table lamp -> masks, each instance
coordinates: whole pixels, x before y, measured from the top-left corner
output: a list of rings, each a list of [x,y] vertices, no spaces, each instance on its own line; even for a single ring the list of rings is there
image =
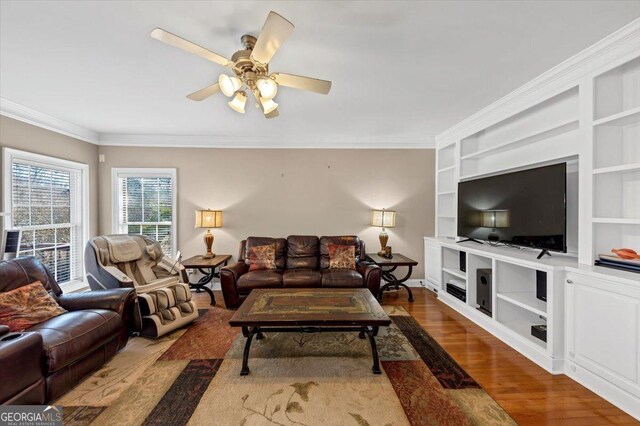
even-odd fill
[[[206,254],[202,256],[205,259],[209,259],[215,257],[215,255],[212,251],[212,246],[214,239],[214,237],[209,228],[218,228],[222,227],[222,211],[216,210],[195,210],[195,228],[206,228],[207,230],[204,236],[204,241],[207,249]]]
[[[379,235],[379,238],[381,246],[381,251],[377,254],[381,255],[385,255],[385,249],[389,238],[386,232],[385,228],[391,228],[395,227],[396,217],[396,211],[383,209],[381,210],[372,210],[371,226],[382,227],[382,231]]]

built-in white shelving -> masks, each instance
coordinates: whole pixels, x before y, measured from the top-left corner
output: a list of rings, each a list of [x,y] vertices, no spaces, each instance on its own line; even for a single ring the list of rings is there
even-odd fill
[[[592,127],[593,139],[592,199],[593,204],[592,225],[592,255],[589,260],[596,260],[599,254],[609,253],[612,248],[629,247],[640,248],[640,58],[636,58],[620,64],[594,77],[593,118]]]
[[[640,343],[638,307],[640,302],[640,274],[593,265],[599,254],[611,254],[611,249],[626,247],[640,250],[640,49],[640,18],[625,27],[449,129],[436,137],[437,162],[436,238],[425,240],[425,267],[430,285],[438,289],[438,298],[549,371],[567,374],[640,420]],[[555,254],[537,261],[532,251],[482,246],[471,243],[454,244],[457,233],[457,184],[462,181],[551,164],[567,161],[567,228],[569,252],[577,254],[577,259]],[[493,294],[491,315],[478,309],[478,285],[476,273],[479,268],[492,269]],[[465,274],[466,303],[446,292],[446,281],[456,279]],[[546,272],[549,292],[546,301],[536,298],[535,281],[538,269]],[[547,323],[547,343],[531,335],[531,326]],[[467,271],[460,271],[456,254],[462,249],[467,253]]]

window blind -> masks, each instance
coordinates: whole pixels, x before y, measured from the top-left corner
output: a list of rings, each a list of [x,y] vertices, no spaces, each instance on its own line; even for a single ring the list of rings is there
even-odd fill
[[[11,226],[22,231],[19,256],[34,255],[48,268],[59,284],[82,279],[83,272],[82,245],[82,210],[81,171],[37,164],[15,159],[11,165],[12,180],[11,193],[12,207]]]
[[[118,199],[119,203],[118,220],[119,233],[133,235],[146,235],[160,242],[165,254],[173,256],[174,225],[173,184],[171,177],[118,176]]]

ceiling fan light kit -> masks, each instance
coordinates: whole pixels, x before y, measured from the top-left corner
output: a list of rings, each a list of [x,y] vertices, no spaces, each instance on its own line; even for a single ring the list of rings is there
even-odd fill
[[[328,94],[331,88],[331,82],[312,78],[288,74],[278,73],[269,74],[269,62],[294,29],[294,25],[278,14],[272,11],[268,16],[258,38],[247,34],[243,35],[241,39],[244,49],[238,51],[233,54],[231,60],[158,27],[151,32],[151,37],[164,43],[202,57],[232,70],[235,76],[221,74],[218,79],[218,83],[199,90],[186,97],[195,101],[201,101],[221,91],[227,97],[235,96],[228,104],[231,108],[240,113],[245,113],[245,107],[247,99],[246,91],[252,93],[256,100],[256,106],[261,107],[266,119],[274,118],[279,115],[277,111],[278,104],[272,99],[277,95],[279,85],[297,89],[301,89],[321,94]]]
[[[260,98],[260,102],[261,102],[264,114],[267,114],[273,111],[278,107],[277,103],[273,101],[273,99]]]
[[[272,99],[276,96],[277,92],[277,84],[272,79],[268,78],[260,78],[257,82],[257,87],[259,91],[262,98],[268,99]]]
[[[228,102],[228,105],[234,110],[239,113],[245,114],[245,106],[247,99],[246,93],[242,91],[237,91],[236,95],[232,101]]]
[[[236,91],[237,91],[241,88],[242,84],[241,80],[237,77],[230,77],[224,73],[219,76],[218,82],[220,89],[226,97],[232,97]]]

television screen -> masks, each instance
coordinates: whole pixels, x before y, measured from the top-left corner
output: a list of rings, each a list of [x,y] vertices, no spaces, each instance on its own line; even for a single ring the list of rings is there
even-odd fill
[[[458,235],[462,237],[556,251],[566,252],[566,163],[532,169],[462,182],[458,186]]]

